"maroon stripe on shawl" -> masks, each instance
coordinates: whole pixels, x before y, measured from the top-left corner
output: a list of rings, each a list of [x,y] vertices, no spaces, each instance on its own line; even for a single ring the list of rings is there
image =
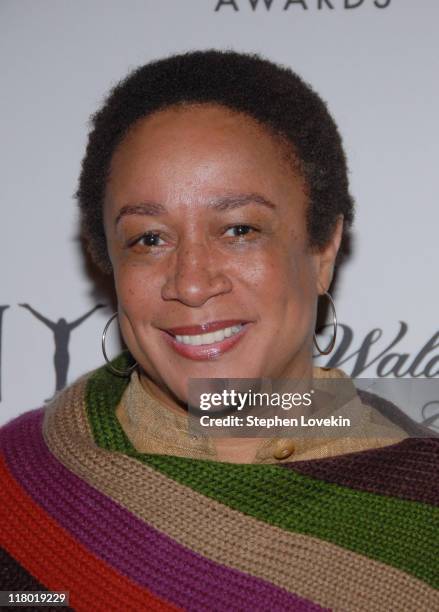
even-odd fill
[[[19,483],[45,511],[92,552],[137,583],[164,598],[186,609],[203,611],[217,609],[219,604],[227,610],[293,609],[299,611],[323,610],[320,606],[297,596],[264,580],[217,563],[181,545],[142,521],[127,510],[86,483],[60,463],[48,449],[42,435],[42,424],[43,414],[40,410],[27,413],[6,426],[1,432],[3,450],[9,469]]]
[[[439,438],[407,438],[401,442],[381,448],[356,452],[328,458],[279,464],[283,468],[289,469],[320,480],[364,491],[391,496],[407,500],[421,502],[437,506],[439,505],[439,488],[437,484],[439,469]]]

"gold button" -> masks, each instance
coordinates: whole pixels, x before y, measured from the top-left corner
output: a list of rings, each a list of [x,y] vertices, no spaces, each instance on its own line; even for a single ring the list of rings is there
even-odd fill
[[[293,454],[295,449],[294,443],[290,440],[281,440],[276,443],[276,446],[273,454],[274,458],[279,460],[287,458]]]

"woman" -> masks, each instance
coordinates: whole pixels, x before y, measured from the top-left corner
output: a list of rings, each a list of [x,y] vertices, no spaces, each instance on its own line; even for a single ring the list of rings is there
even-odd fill
[[[69,591],[71,607],[78,610],[439,610],[437,536],[439,495],[434,482],[438,465],[438,440],[410,437],[399,414],[385,415],[383,405],[363,406],[367,418],[362,437],[336,437],[326,441],[247,437],[213,438],[191,435],[187,427],[188,379],[343,379],[343,372],[312,368],[312,355],[318,296],[328,295],[336,261],[353,216],[345,159],[337,128],[320,98],[295,74],[258,57],[231,52],[205,51],[176,56],[142,66],[116,86],[94,119],[78,188],[83,230],[95,262],[114,277],[120,329],[135,364],[123,356],[83,378],[59,394],[47,408],[28,412],[2,428],[1,436],[3,589]]]

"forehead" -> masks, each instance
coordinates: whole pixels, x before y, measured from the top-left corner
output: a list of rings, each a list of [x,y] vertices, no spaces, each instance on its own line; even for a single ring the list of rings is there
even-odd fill
[[[292,184],[303,186],[303,181],[294,168],[292,149],[268,129],[249,116],[218,105],[199,104],[167,108],[140,120],[134,124],[117,148],[113,156],[107,188],[107,194],[113,201],[121,198],[138,199],[146,196],[143,192],[147,188],[150,197],[165,199],[178,188],[179,195],[210,192],[214,196],[218,191],[238,188],[247,191],[259,190],[273,192],[291,189]]]
[[[217,103],[181,103],[157,111],[136,121],[130,129],[125,142],[137,132],[146,131],[151,135],[157,130],[167,129],[171,131],[177,130],[194,133],[208,130],[212,134],[219,134],[228,128],[235,129],[239,126],[247,133],[260,134],[264,131],[270,136],[268,128],[263,126],[255,119],[246,113],[237,111]]]

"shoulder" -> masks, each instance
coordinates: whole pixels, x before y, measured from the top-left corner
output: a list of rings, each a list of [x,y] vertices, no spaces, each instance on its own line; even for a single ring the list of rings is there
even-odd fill
[[[48,412],[56,410],[60,406],[65,406],[71,403],[79,395],[83,395],[86,387],[89,382],[102,368],[88,372],[59,392],[48,402],[42,406],[28,410],[10,419],[0,427],[0,450],[4,451],[8,445],[8,441],[13,439],[17,442],[24,444],[32,443],[32,435],[37,429],[41,430],[45,416]]]
[[[17,448],[21,445],[31,446],[34,438],[40,436],[43,430],[46,437],[50,432],[54,423],[69,420],[74,428],[69,431],[74,438],[78,433],[74,427],[84,427],[84,415],[87,410],[93,415],[99,413],[99,407],[106,406],[109,410],[116,406],[128,383],[128,378],[115,376],[104,365],[82,375],[75,381],[55,395],[53,399],[42,407],[31,409],[11,419],[0,427],[0,450],[3,454],[6,448],[13,446]],[[118,367],[124,369],[126,357],[123,353],[111,362]],[[73,423],[73,414],[79,415],[80,423]]]
[[[37,408],[31,409],[19,415],[12,418],[0,427],[0,448],[3,449],[7,439],[12,435],[15,435],[18,431],[24,436],[23,441],[25,443],[25,437],[30,428],[37,423],[41,423],[44,416],[45,406]]]
[[[415,421],[407,415],[407,413],[400,408],[394,403],[383,397],[365,390],[357,389],[358,395],[363,403],[371,408],[377,413],[398,427],[411,437],[420,438],[435,438],[439,440],[439,435],[431,429]]]
[[[423,438],[408,437],[399,442],[386,446],[317,460],[298,462],[292,465],[294,470],[324,481],[362,491],[395,497],[401,499],[421,502],[437,506],[439,505],[439,487],[437,476],[439,469],[439,437]]]
[[[394,403],[374,393],[357,389],[356,391],[363,405],[371,411],[371,415],[377,415],[376,423],[388,423],[402,433],[402,440],[386,445],[321,459],[296,462],[293,469],[309,476],[353,489],[413,501],[418,501],[437,506],[439,502],[439,484],[437,478],[439,467],[439,435],[431,429],[414,421]],[[325,370],[323,376],[330,378],[350,380],[342,371]]]

